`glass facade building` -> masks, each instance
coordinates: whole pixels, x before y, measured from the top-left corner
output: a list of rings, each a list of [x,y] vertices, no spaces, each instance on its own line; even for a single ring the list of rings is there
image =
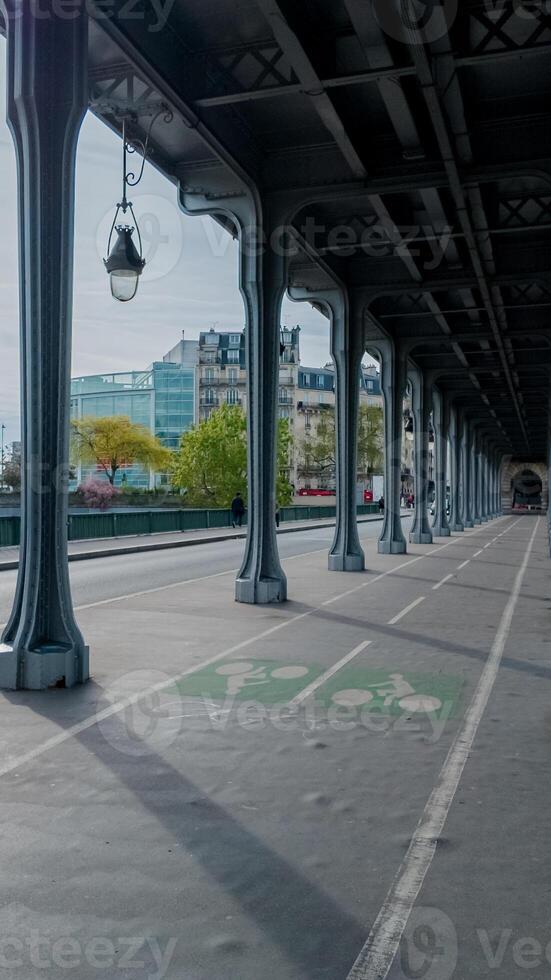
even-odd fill
[[[86,416],[103,417],[117,415],[127,416],[132,422],[148,428],[167,448],[174,450],[178,448],[182,433],[191,428],[195,418],[195,368],[163,361],[155,362],[148,370],[74,378],[71,383],[71,418],[81,418]],[[122,467],[116,475],[116,483],[146,489],[163,479],[138,464],[130,464]],[[72,483],[73,487],[91,475],[100,478],[103,474],[101,467],[81,466]]]

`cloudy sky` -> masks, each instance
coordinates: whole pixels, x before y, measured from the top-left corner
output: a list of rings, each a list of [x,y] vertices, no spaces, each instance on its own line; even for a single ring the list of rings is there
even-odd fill
[[[89,114],[85,120],[80,136],[77,176],[73,348],[73,376],[143,368],[160,357],[179,340],[182,329],[190,340],[214,324],[221,330],[243,327],[243,305],[237,286],[237,252],[233,240],[208,218],[186,218],[177,207],[174,187],[148,166],[132,198],[143,231],[148,262],[135,301],[124,305],[112,300],[102,261],[115,204],[120,196],[120,140]],[[16,181],[11,135],[5,123],[5,40],[0,37],[0,208],[2,231],[0,239],[0,422],[5,422],[7,443],[19,437],[19,384]],[[302,325],[302,362],[313,366],[324,365],[329,358],[329,322],[306,304],[298,306],[286,300],[283,311],[284,323]]]

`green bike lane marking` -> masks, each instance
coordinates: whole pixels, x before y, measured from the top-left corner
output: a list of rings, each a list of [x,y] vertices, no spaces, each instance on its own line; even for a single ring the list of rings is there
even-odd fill
[[[380,669],[351,664],[344,667],[314,691],[318,705],[328,708],[335,705],[394,715],[405,713],[438,714],[444,707],[448,718],[457,710],[464,679],[439,673],[402,671],[395,667]],[[181,695],[223,702],[232,699],[257,702],[264,705],[286,704],[326,672],[327,668],[319,665],[285,664],[280,661],[248,658],[240,660],[233,657],[215,663],[184,678],[174,686]]]

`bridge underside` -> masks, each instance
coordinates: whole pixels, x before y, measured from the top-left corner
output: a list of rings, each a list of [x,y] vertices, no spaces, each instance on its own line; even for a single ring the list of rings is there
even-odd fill
[[[409,540],[420,544],[487,520],[501,511],[504,467],[510,464],[548,470],[549,452],[551,267],[549,261],[551,186],[551,24],[545,4],[431,3],[423,11],[409,0],[367,3],[362,0],[249,0],[175,0],[164,9],[152,4],[129,15],[128,2],[73,4],[73,16],[38,17],[12,0],[2,0],[9,55],[8,113],[16,147],[20,179],[24,491],[25,532],[18,589],[0,660],[0,685],[11,687],[75,683],[88,677],[88,650],[73,618],[66,566],[66,506],[60,474],[66,470],[70,345],[74,164],[80,122],[87,107],[118,133],[125,118],[129,139],[143,139],[160,105],[170,108],[173,117],[154,129],[150,158],[171,182],[186,214],[210,214],[240,239],[239,284],[246,304],[249,425],[249,537],[235,597],[248,603],[283,602],[288,593],[273,526],[278,351],[281,301],[286,292],[323,310],[330,320],[337,398],[337,529],[329,557],[330,570],[359,571],[365,566],[355,520],[356,446],[359,364],[366,350],[380,358],[385,411],[385,519],[378,548],[383,555],[407,551],[399,513],[402,400],[409,384],[413,403],[417,508]],[[427,513],[429,419],[436,433],[436,519],[432,528]],[[447,485],[451,487],[451,514],[447,513]]]

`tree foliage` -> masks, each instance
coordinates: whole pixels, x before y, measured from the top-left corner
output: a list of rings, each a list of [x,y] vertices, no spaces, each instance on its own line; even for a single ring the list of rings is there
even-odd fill
[[[171,454],[149,430],[132,422],[125,416],[99,417],[86,416],[72,421],[72,444],[71,453],[73,461],[88,464],[95,464],[104,471],[110,483],[114,485],[116,474],[122,466],[138,463],[155,471],[167,470],[170,466]]]
[[[304,440],[300,448],[301,456],[300,470],[302,478],[311,479],[328,479],[334,476],[336,464],[336,433],[334,409],[325,409],[321,415],[311,435]],[[383,413],[379,406],[362,405],[359,410],[358,419],[358,477],[369,477],[381,470],[383,463]]]
[[[13,458],[4,463],[2,481],[4,488],[7,487],[14,491],[20,490],[21,484],[21,464],[19,458]]]
[[[176,488],[186,492],[186,501],[190,506],[228,507],[238,490],[247,499],[247,440],[246,417],[239,406],[223,405],[193,429],[183,435],[180,448],[174,457],[172,471],[172,484]],[[278,428],[277,495],[280,507],[292,501],[292,492],[286,473],[291,442],[288,420],[280,420]]]

